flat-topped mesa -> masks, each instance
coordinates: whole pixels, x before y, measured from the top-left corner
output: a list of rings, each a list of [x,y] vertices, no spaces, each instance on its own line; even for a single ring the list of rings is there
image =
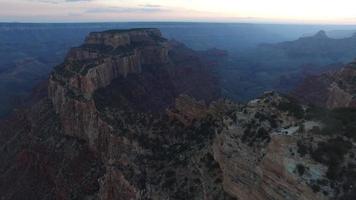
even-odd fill
[[[157,29],[147,28],[149,29],[141,29],[119,30],[111,30],[103,32],[96,32],[89,34],[89,35],[86,39],[85,43],[87,44],[102,45],[102,44],[106,45],[111,46],[114,48],[116,48],[120,46],[125,46],[139,43],[144,44],[156,44],[157,41],[162,41],[162,36],[161,32]]]
[[[163,66],[169,62],[168,54],[169,50],[168,42],[161,35],[159,29],[134,29],[130,30],[112,30],[99,33],[91,33],[82,46],[71,49],[63,64],[57,66],[55,70],[50,77],[48,90],[50,98],[54,106],[55,110],[60,116],[63,126],[65,134],[81,138],[88,141],[93,145],[100,132],[99,129],[102,131],[108,130],[107,126],[100,120],[92,97],[95,91],[99,89],[107,86],[115,79],[119,77],[125,77],[129,74],[136,74],[142,72],[142,68],[146,65],[152,65]]]
[[[182,93],[191,96],[198,100],[211,101],[219,95],[219,90],[216,86],[216,81],[205,61],[201,58],[202,54],[194,51],[182,45],[177,46],[163,38],[158,29],[134,29],[130,30],[114,30],[97,33],[91,33],[87,38],[84,44],[71,50],[63,63],[57,67],[50,77],[48,90],[49,98],[52,102],[55,111],[59,116],[64,134],[87,141],[94,148],[101,143],[97,141],[109,135],[113,129],[108,120],[102,114],[109,106],[113,109],[132,110],[140,112],[165,112],[168,107],[174,104],[175,98]]]
[[[91,33],[87,38],[84,44],[79,47],[71,49],[64,63],[58,67],[52,77],[66,84],[67,87],[77,94],[80,94],[86,97],[90,97],[94,91],[110,84],[112,80],[120,76],[126,76],[131,73],[141,73],[143,65],[160,64],[164,64],[168,62],[168,44],[158,29],[134,29],[130,30],[113,30],[102,32]]]

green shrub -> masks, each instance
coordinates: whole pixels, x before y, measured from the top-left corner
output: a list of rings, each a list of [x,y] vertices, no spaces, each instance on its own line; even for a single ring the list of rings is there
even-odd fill
[[[297,164],[296,168],[299,175],[302,176],[304,173],[306,169],[305,169],[304,165],[300,164]]]
[[[297,148],[298,146],[297,152],[301,155],[299,156],[304,157],[309,151],[309,147],[307,145],[303,144],[303,143],[302,141],[298,141],[297,144]]]
[[[337,138],[331,139],[330,139],[326,142],[322,142],[318,144],[318,148],[314,151],[313,151],[311,155],[313,159],[319,162],[328,166],[327,177],[332,180],[336,180],[338,178],[339,174],[341,171],[341,164],[343,163],[344,159],[345,156],[352,147],[352,143],[343,139],[344,138],[338,137]]]
[[[342,108],[331,110],[324,109],[320,108],[312,107],[307,111],[307,118],[313,120],[317,120],[323,122],[324,126],[317,134],[330,135],[342,135],[352,139],[356,142],[356,109],[352,108]]]
[[[299,119],[304,117],[304,111],[301,105],[296,102],[297,101],[291,100],[287,102],[280,102],[277,106],[278,109],[282,111],[288,112],[291,115]]]

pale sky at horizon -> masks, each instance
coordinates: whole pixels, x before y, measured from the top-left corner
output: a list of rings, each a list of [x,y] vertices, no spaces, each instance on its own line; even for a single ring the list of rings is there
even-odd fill
[[[0,0],[0,21],[5,22],[90,22],[153,21],[190,21],[213,22],[265,22],[288,23],[315,23],[338,24],[356,24],[356,0],[284,0],[249,0]]]

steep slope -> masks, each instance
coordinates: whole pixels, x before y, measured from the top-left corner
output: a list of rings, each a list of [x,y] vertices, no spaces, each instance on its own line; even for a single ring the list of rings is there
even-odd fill
[[[3,199],[158,199],[252,199],[353,199],[355,192],[355,146],[353,141],[356,137],[348,131],[354,129],[352,121],[356,118],[355,112],[348,111],[347,118],[340,118],[340,112],[328,115],[342,124],[344,128],[326,135],[327,122],[320,117],[324,111],[297,104],[294,100],[271,92],[245,105],[216,99],[219,93],[215,87],[214,77],[201,59],[202,55],[174,42],[166,41],[157,29],[134,29],[132,30],[110,31],[89,34],[84,45],[71,51],[63,64],[52,73],[48,85],[48,95],[29,108],[18,112],[13,116],[0,124],[0,191]],[[37,98],[44,93],[39,87]]]
[[[356,95],[356,70],[355,63],[350,63],[341,69],[323,73],[319,75],[311,76],[307,77],[305,81],[301,83],[293,93],[298,99],[305,103],[310,103],[322,107],[334,108],[349,107],[356,107],[355,93]]]
[[[88,145],[75,138],[66,137],[63,135],[60,121],[54,111],[50,101],[44,99],[28,110],[18,113],[0,124],[1,133],[0,174],[0,191],[2,199],[84,199],[91,196],[95,196],[99,188],[99,184],[98,179],[103,176],[105,170],[98,154],[88,148]]]

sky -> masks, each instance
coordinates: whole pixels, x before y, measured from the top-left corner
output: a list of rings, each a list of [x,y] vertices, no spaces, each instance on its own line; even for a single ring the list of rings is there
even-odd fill
[[[0,22],[113,22],[136,21],[171,21],[216,22],[241,22],[292,23],[331,24],[356,24],[356,0],[0,0]]]

